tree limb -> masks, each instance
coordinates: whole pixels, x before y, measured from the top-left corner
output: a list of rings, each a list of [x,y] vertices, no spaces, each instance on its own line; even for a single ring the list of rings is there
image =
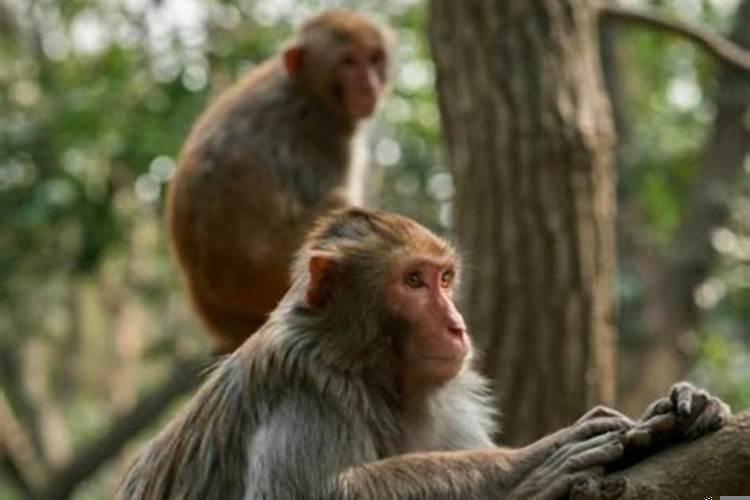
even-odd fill
[[[46,468],[37,455],[31,439],[15,416],[2,391],[0,391],[0,467],[22,492],[29,494],[33,491],[33,484],[39,484],[47,472]]]
[[[600,8],[600,16],[602,20],[607,21],[633,25],[641,25],[682,36],[701,46],[715,57],[722,61],[745,71],[750,71],[750,52],[739,46],[726,37],[718,35],[681,21],[669,18],[655,13],[632,9],[611,3],[605,3]]]
[[[622,471],[577,486],[569,498],[575,500],[648,500],[693,498],[698,499],[728,495],[750,494],[750,411],[734,416],[728,425],[719,431],[695,441],[671,448]]]
[[[104,463],[119,453],[123,446],[135,435],[146,428],[150,424],[178,397],[195,387],[201,378],[201,374],[207,363],[205,360],[183,360],[176,364],[164,384],[142,398],[135,408],[113,423],[109,431],[76,455],[71,462],[53,474],[47,484],[47,488],[33,497],[38,500],[58,500],[67,499],[79,484],[90,476]]]

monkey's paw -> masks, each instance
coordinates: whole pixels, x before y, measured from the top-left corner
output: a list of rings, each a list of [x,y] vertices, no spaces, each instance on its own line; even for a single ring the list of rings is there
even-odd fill
[[[644,423],[651,419],[666,415],[673,415],[675,419],[675,431],[680,438],[691,440],[719,429],[725,425],[731,415],[731,410],[729,406],[718,398],[710,395],[707,391],[698,388],[687,382],[683,381],[672,385],[668,396],[660,399],[651,404],[641,419]]]

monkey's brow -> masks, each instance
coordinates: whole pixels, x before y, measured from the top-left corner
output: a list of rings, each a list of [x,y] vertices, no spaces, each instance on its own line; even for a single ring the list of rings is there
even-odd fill
[[[413,258],[408,260],[409,265],[418,266],[428,265],[428,266],[456,268],[455,259],[450,256],[435,256],[433,257],[427,257]]]

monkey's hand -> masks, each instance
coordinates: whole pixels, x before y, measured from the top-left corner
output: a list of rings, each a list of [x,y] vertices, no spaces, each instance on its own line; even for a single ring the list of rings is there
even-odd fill
[[[729,407],[719,399],[686,382],[680,382],[672,386],[668,396],[658,399],[649,406],[644,414],[626,434],[624,440],[625,450],[622,458],[607,467],[608,471],[621,470],[673,444],[694,439],[723,427],[731,414]]]
[[[635,427],[637,423],[627,416],[618,411],[603,405],[598,405],[584,414],[584,415],[577,420],[576,424],[580,424],[587,421],[603,418],[609,418],[619,422],[622,429],[627,430]]]
[[[592,477],[601,476],[606,466],[617,461],[623,456],[626,432],[635,425],[633,421],[613,410],[603,407],[597,407],[586,414],[573,425],[530,446],[533,451],[526,460],[533,466],[525,470],[525,476],[507,498],[514,500],[526,499],[545,500],[555,500],[567,496],[573,486]]]
[[[698,388],[687,382],[683,381],[674,384],[671,388],[668,396],[657,400],[650,405],[640,420],[639,427],[644,425],[649,426],[650,421],[652,427],[661,427],[667,430],[669,421],[673,420],[672,437],[678,440],[691,440],[717,430],[725,425],[731,415],[731,411],[728,405],[716,397],[712,396],[704,390]]]

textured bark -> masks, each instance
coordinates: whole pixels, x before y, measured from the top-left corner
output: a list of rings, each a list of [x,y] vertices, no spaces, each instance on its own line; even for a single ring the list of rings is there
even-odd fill
[[[569,423],[596,402],[612,402],[614,394],[614,327],[613,323],[614,221],[613,127],[609,104],[603,90],[598,53],[596,5],[594,0],[433,0],[431,4],[430,39],[436,64],[441,114],[456,191],[454,215],[457,240],[468,260],[464,306],[473,334],[485,355],[483,369],[497,384],[505,411],[503,439],[513,444],[526,442]]]
[[[577,500],[672,500],[713,498],[718,500],[720,495],[750,495],[750,413],[743,413],[734,417],[730,424],[718,432],[687,444],[672,448],[621,472],[608,476],[603,479],[591,481],[579,491],[572,494],[571,498]]]

